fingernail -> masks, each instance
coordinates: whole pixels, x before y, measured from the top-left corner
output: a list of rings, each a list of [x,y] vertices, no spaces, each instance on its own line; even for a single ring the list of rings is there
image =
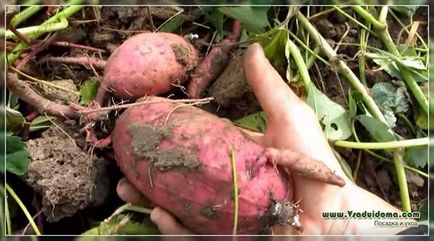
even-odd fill
[[[255,52],[264,52],[262,51],[262,47],[259,43],[255,42],[256,43],[251,44],[248,49],[248,52],[254,53]]]
[[[125,188],[126,180],[124,179],[122,179],[118,182],[117,187],[117,192],[119,196],[125,196]]]

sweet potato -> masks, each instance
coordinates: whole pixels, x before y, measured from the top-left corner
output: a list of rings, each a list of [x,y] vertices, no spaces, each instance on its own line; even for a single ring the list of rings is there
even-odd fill
[[[169,91],[173,85],[178,85],[182,83],[186,80],[186,73],[195,67],[197,60],[197,50],[181,36],[175,34],[159,32],[157,33],[145,33],[136,35],[128,39],[120,46],[115,51],[108,60],[104,70],[104,77],[96,99],[99,104],[103,104],[107,90],[111,90],[115,97],[129,100],[133,100],[148,95],[157,95]]]
[[[266,232],[269,227],[277,223],[289,223],[297,227],[298,208],[286,200],[292,200],[293,190],[290,179],[283,170],[279,171],[273,164],[274,155],[284,159],[287,153],[274,149],[270,151],[257,144],[247,135],[229,122],[196,107],[175,103],[163,98],[155,97],[147,97],[148,103],[127,109],[119,118],[112,133],[113,146],[117,162],[122,171],[133,185],[156,205],[161,207],[172,213],[187,227],[195,232],[205,234],[231,234],[234,223],[234,205],[231,150],[235,152],[239,204],[237,234],[255,234]],[[303,160],[303,156],[289,153],[296,167]],[[316,169],[319,165],[314,165],[308,171]],[[329,169],[328,175],[334,175]]]
[[[220,43],[220,46],[216,46],[212,48],[202,62],[198,64],[197,68],[195,69],[191,79],[187,88],[188,93],[190,98],[200,98],[203,92],[208,86],[212,82],[218,77],[227,66],[230,55],[231,52],[237,47],[236,42],[238,42],[240,38],[242,29],[241,22],[234,20],[232,28],[232,33]]]

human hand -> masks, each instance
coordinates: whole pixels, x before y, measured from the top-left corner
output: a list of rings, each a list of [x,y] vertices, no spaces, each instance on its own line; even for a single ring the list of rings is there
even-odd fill
[[[265,134],[248,132],[257,143],[265,147],[271,147],[283,149],[290,149],[310,156],[315,159],[320,160],[338,175],[345,179],[346,184],[343,188],[308,179],[300,175],[292,175],[294,187],[294,201],[300,201],[299,206],[302,211],[300,217],[304,230],[303,234],[371,234],[378,233],[385,234],[385,231],[393,233],[400,231],[399,229],[374,229],[373,220],[342,220],[334,219],[325,221],[322,217],[322,212],[329,211],[334,212],[383,210],[392,211],[399,211],[376,196],[360,188],[350,181],[345,175],[334,155],[325,137],[314,112],[308,105],[296,96],[269,62],[264,55],[262,48],[259,44],[252,44],[246,53],[244,65],[245,75],[249,85],[259,101],[265,113],[268,122]],[[155,208],[151,214],[151,220],[156,223],[163,234],[191,234],[191,232],[178,223],[172,216],[160,208]],[[140,202],[141,196],[124,178],[118,185],[118,195],[127,202],[136,203]],[[288,225],[273,227],[273,234],[297,234],[299,232]],[[284,167],[286,163],[276,163]]]

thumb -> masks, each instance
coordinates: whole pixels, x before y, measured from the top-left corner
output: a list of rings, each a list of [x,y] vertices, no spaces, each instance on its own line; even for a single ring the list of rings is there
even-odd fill
[[[288,123],[282,123],[282,121],[288,121],[283,117],[290,116],[288,113],[294,107],[305,104],[298,97],[289,87],[267,59],[260,44],[256,43],[250,45],[246,53],[244,61],[244,73],[247,81],[250,87],[259,101],[265,113],[269,125],[273,125],[280,126]]]

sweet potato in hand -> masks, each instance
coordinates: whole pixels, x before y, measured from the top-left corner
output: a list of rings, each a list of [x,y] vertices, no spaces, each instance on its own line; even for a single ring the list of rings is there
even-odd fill
[[[144,100],[150,103],[127,109],[118,119],[112,134],[113,146],[118,164],[127,178],[141,193],[155,204],[167,210],[177,217],[187,227],[195,232],[205,234],[231,234],[234,223],[234,207],[231,150],[235,153],[239,204],[237,234],[254,234],[266,232],[275,224],[292,224],[298,229],[298,208],[292,203],[293,189],[290,178],[283,170],[279,171],[273,164],[273,158],[290,163],[297,162],[295,170],[305,176],[338,185],[343,185],[344,181],[333,173],[322,163],[306,156],[283,150],[264,148],[252,140],[249,136],[229,122],[196,107],[190,106],[159,97],[148,97]],[[303,162],[308,162],[307,168],[303,170]]]

